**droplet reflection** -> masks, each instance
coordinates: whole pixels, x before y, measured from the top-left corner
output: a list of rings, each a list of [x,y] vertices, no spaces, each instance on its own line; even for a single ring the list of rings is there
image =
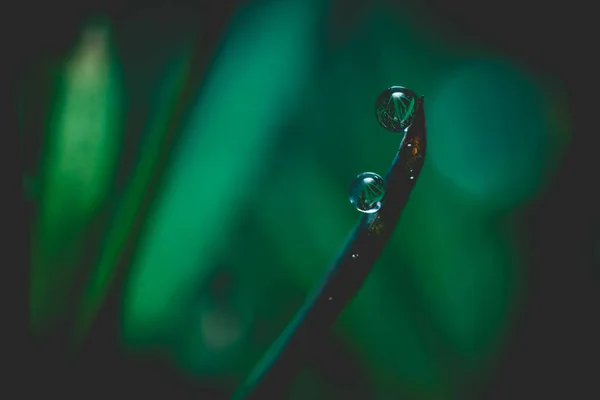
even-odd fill
[[[358,175],[352,184],[350,190],[350,202],[358,211],[366,213],[373,213],[378,211],[381,207],[381,202],[385,193],[385,183],[382,177],[375,173],[370,172],[366,172]]]
[[[418,96],[410,90],[400,86],[392,86],[382,92],[376,101],[376,116],[381,126],[390,131],[395,132],[402,132],[412,124],[418,107]]]

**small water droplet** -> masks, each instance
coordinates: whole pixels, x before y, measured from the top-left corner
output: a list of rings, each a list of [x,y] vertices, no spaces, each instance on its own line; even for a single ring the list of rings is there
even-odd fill
[[[378,211],[381,207],[381,202],[385,193],[385,183],[382,177],[375,173],[370,172],[366,172],[358,175],[351,185],[350,192],[350,202],[358,211],[366,213],[373,213]]]
[[[332,299],[332,297],[330,297],[327,299],[331,301]]]
[[[422,140],[418,137],[412,137],[407,140],[402,150],[406,161],[410,163],[414,163],[418,159],[422,158]]]
[[[352,258],[355,259],[359,257],[359,255],[357,254],[352,254]]]
[[[412,124],[418,107],[418,96],[412,91],[400,86],[392,86],[382,92],[376,101],[376,116],[381,126],[390,131],[395,132],[402,132]]]

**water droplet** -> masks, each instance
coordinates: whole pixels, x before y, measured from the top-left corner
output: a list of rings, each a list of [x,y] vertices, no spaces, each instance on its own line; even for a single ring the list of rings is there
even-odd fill
[[[332,299],[332,297],[330,297],[327,299],[331,301]]]
[[[370,172],[366,172],[358,175],[351,186],[350,193],[350,202],[358,210],[365,213],[373,213],[377,211],[381,208],[381,200],[383,199],[385,192],[385,183],[382,177],[375,173]]]
[[[351,258],[352,257],[354,259],[358,258],[360,256],[357,254],[352,254]]]
[[[379,122],[382,127],[393,132],[402,132],[411,125],[415,116],[418,105],[418,96],[410,90],[400,86],[392,86],[382,92],[376,101],[376,115]]]

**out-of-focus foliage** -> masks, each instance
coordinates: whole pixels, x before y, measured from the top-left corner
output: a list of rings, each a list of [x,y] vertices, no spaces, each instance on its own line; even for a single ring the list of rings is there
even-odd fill
[[[51,115],[39,179],[41,181],[38,218],[35,222],[32,255],[32,285],[31,310],[34,331],[42,331],[47,320],[71,307],[68,303],[67,289],[73,284],[79,264],[86,256],[81,238],[100,204],[107,199],[118,154],[119,137],[123,134],[120,124],[121,109],[120,80],[117,64],[112,52],[110,33],[107,26],[93,26],[82,32],[80,41],[62,67],[53,104],[48,105]]]
[[[446,398],[460,395],[461,386],[484,378],[501,346],[520,288],[524,267],[511,214],[542,189],[560,158],[570,130],[560,86],[534,76],[511,61],[477,48],[473,43],[449,43],[441,33],[419,23],[415,13],[374,3],[352,22],[334,24],[328,2],[289,0],[256,3],[235,15],[190,111],[139,239],[125,287],[122,314],[123,341],[132,349],[162,346],[185,370],[218,381],[241,378],[260,357],[340,248],[358,216],[347,201],[349,184],[357,174],[368,170],[384,174],[401,138],[377,126],[373,104],[381,89],[398,84],[424,94],[430,146],[424,171],[391,241],[362,290],[338,321],[334,333],[366,367],[368,380],[381,398]],[[50,115],[39,176],[38,211],[33,239],[32,324],[38,334],[66,314],[74,316],[74,325],[83,336],[104,301],[120,257],[161,149],[160,144],[190,64],[193,45],[191,35],[172,35],[152,43],[152,21],[161,16],[161,8],[122,23],[130,29],[111,30],[111,20],[83,27],[77,46],[64,58],[48,108]],[[311,386],[309,374],[303,398],[316,398],[328,384]],[[124,177],[115,175],[124,159],[133,164]],[[180,22],[191,32],[199,30],[190,17]],[[91,273],[80,290],[81,270]]]

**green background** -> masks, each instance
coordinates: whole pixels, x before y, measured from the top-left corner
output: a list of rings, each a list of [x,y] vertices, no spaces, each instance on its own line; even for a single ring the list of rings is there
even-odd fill
[[[59,338],[65,349],[80,349],[111,292],[119,292],[118,340],[123,352],[138,357],[151,355],[188,376],[227,392],[234,388],[274,340],[342,246],[359,213],[350,206],[347,192],[354,176],[366,170],[384,174],[401,138],[377,125],[373,103],[383,88],[399,84],[424,95],[428,128],[428,152],[423,172],[390,242],[363,288],[337,321],[331,339],[352,362],[353,388],[347,388],[315,363],[299,376],[294,392],[298,399],[329,398],[420,399],[465,398],[492,375],[524,293],[527,242],[517,224],[519,212],[548,187],[568,145],[572,126],[564,86],[552,76],[535,73],[500,51],[492,51],[474,39],[453,36],[430,20],[423,9],[380,2],[367,3],[354,11],[326,1],[255,1],[235,9],[219,35],[215,49],[203,55],[202,84],[196,88],[187,84],[196,67],[198,41],[210,18],[185,7],[153,7],[116,20],[101,13],[83,21],[67,50],[37,66],[20,92],[20,121],[27,145],[38,149],[24,178],[25,195],[35,207],[31,238],[30,316],[35,338]],[[188,102],[179,101],[186,89],[192,91]]]

